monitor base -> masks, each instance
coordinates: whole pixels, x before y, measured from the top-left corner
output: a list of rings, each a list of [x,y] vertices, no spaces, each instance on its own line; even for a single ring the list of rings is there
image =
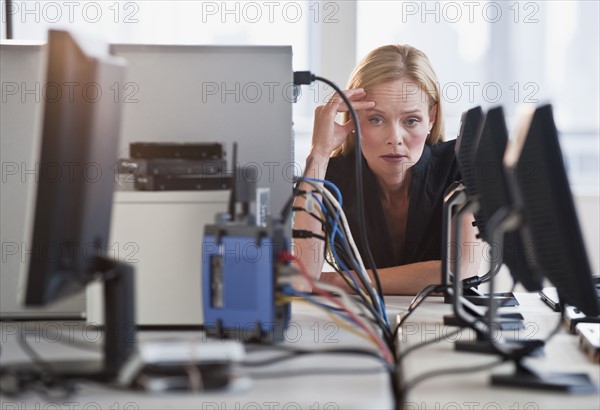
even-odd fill
[[[573,394],[592,393],[596,393],[598,390],[587,374],[583,373],[550,372],[546,373],[539,373],[517,362],[517,369],[513,374],[493,375],[491,379],[492,385],[500,386],[526,388],[556,391]]]
[[[499,330],[522,330],[526,328],[522,322],[523,318],[520,314],[507,314],[505,315],[501,315],[490,325]],[[464,327],[468,327],[469,325],[459,318],[454,315],[446,315],[443,317],[444,321],[444,325],[449,326]]]
[[[490,296],[488,293],[483,293],[474,288],[471,287],[467,288],[463,288],[463,293],[462,297],[477,306],[489,306]],[[516,298],[512,292],[495,292],[493,295],[493,299],[499,307],[509,307],[520,306]],[[452,303],[452,298],[450,294],[445,294],[444,299],[444,303]]]
[[[498,354],[498,350],[494,348],[490,342],[481,338],[478,336],[477,340],[469,341],[457,341],[455,344],[455,350],[463,352],[487,354]],[[528,355],[528,357],[539,357],[544,356],[543,342],[537,339],[525,340],[518,340],[506,339],[502,344],[504,350],[512,351],[516,351],[532,345],[532,350]],[[538,348],[533,348],[535,345]]]

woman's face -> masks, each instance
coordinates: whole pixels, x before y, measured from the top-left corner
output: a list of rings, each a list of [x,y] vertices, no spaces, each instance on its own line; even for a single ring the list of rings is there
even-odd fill
[[[428,134],[433,127],[437,108],[428,109],[428,97],[417,84],[407,79],[400,79],[391,81],[366,89],[367,93],[365,100],[375,101],[375,106],[371,109],[358,111],[362,137],[362,151],[372,171],[380,178],[402,178],[405,171],[414,165],[421,157]]]

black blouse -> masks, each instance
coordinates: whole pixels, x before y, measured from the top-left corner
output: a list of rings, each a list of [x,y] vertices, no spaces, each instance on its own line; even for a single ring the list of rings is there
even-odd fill
[[[379,188],[375,175],[370,170],[363,156],[363,177],[365,216],[367,237],[376,266],[382,268],[424,261],[441,259],[442,223],[442,208],[445,191],[453,182],[461,179],[458,165],[454,154],[455,140],[432,145],[425,145],[422,156],[412,168],[413,176],[410,192],[408,215],[405,233],[405,241],[399,260],[395,256],[388,227],[381,202]],[[365,261],[365,253],[360,244],[357,207],[355,194],[356,190],[355,157],[351,155],[331,157],[326,174],[326,179],[337,185],[342,194],[344,211],[361,255]]]

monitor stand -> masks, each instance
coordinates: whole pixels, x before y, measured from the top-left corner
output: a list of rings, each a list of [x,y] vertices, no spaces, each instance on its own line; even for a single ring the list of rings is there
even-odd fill
[[[472,303],[479,306],[487,306],[489,302],[490,295],[485,293],[481,292],[475,288],[471,287],[463,289],[463,297],[470,301]],[[496,302],[502,307],[509,307],[518,306],[519,304],[517,300],[512,292],[495,292],[492,296],[495,302]]]
[[[551,372],[543,373],[537,372],[524,364],[520,360],[515,362],[516,368],[514,373],[499,375],[492,375],[491,380],[492,385],[510,387],[529,388],[568,393],[596,393],[597,389],[595,385],[587,374],[583,373]]]
[[[523,322],[524,318],[520,313],[516,312],[512,313],[507,313],[495,314],[491,326],[500,330],[521,330],[525,329]],[[484,320],[489,315],[481,309],[482,308],[473,304],[467,299],[461,297],[463,309],[469,313],[469,315],[479,320]],[[444,325],[449,326],[468,327],[469,323],[455,314],[443,316]]]
[[[447,193],[444,199],[443,207],[442,236],[448,245],[451,241],[450,228],[452,221],[453,212],[456,207],[463,206],[467,203],[475,201],[467,197],[466,190],[462,183],[457,183],[448,189]],[[477,290],[475,286],[496,275],[501,266],[499,264],[491,267],[489,272],[483,275],[482,280],[477,276],[463,280],[463,297],[474,305],[481,306],[487,306],[489,302],[490,294],[485,294]],[[449,287],[454,280],[450,268],[449,248],[443,245],[441,259],[442,261],[441,284]],[[512,292],[499,292],[492,295],[495,302],[503,307],[517,306],[520,305]],[[446,291],[444,294],[444,303],[452,303],[452,296]]]
[[[19,382],[24,381],[65,381],[71,379],[83,379],[104,382],[110,382],[115,380],[121,367],[132,353],[137,343],[137,339],[134,309],[134,270],[132,266],[106,257],[101,256],[95,258],[92,271],[88,273],[88,282],[92,280],[99,274],[101,279],[104,283],[104,316],[105,320],[103,344],[103,358],[99,360],[48,361],[32,356],[33,362],[9,364],[3,367],[3,377],[11,375]]]
[[[487,306],[489,303],[490,294],[481,292],[476,287],[466,286],[463,289],[463,297],[474,305],[481,306]],[[512,292],[494,292],[493,298],[497,305],[501,307],[510,307],[519,306],[518,301]],[[444,303],[452,303],[452,296],[446,292],[444,295]]]
[[[484,353],[499,353],[498,345],[502,344],[504,350],[509,354],[519,351],[531,355],[539,355],[544,342],[537,340],[518,341],[502,337],[499,331],[506,330],[521,330],[525,328],[522,321],[523,317],[520,313],[504,314],[498,314],[497,309],[499,304],[493,296],[494,292],[494,275],[491,275],[490,286],[487,303],[488,309],[484,312],[481,307],[475,305],[461,295],[464,289],[461,283],[452,282],[453,307],[454,315],[444,317],[444,324],[449,325],[469,327],[476,331],[476,340],[457,342],[455,348],[461,351]],[[494,243],[501,244],[507,227],[514,223],[514,217],[507,209],[503,213],[496,213],[488,225],[489,231],[494,233]],[[469,213],[475,213],[479,205],[475,200],[464,204],[457,214],[455,222],[456,241],[460,243],[462,232],[460,228],[462,219]],[[456,263],[454,269],[458,276],[460,269],[460,264]],[[455,260],[458,261],[458,255],[455,255]]]
[[[594,393],[598,390],[587,374],[579,373],[553,372],[544,373],[538,372],[523,363],[526,358],[541,348],[545,342],[540,340],[528,340],[526,344],[514,344],[501,337],[495,337],[490,324],[494,322],[496,307],[491,296],[485,321],[470,315],[464,308],[464,301],[460,300],[462,288],[458,283],[454,283],[452,287],[455,299],[453,303],[456,316],[468,324],[477,334],[479,339],[485,339],[488,346],[501,356],[514,362],[516,367],[515,372],[510,374],[493,375],[490,382],[494,385],[548,390],[572,393]],[[521,217],[518,212],[502,208],[490,220],[488,224],[488,230],[493,233],[493,243],[501,245],[505,232],[517,228],[521,223]],[[478,204],[465,204],[458,213],[455,227],[457,242],[460,242],[460,220],[468,212],[475,212]],[[494,278],[492,277],[490,284],[490,294],[494,293]],[[457,276],[460,264],[456,264]]]
[[[469,341],[460,341],[455,342],[455,350],[458,351],[473,353],[492,354],[497,354],[498,350],[494,346],[488,339],[480,333],[476,331],[476,339]],[[509,338],[503,338],[502,342],[505,349],[510,352],[522,351],[526,348],[530,350],[527,356],[536,357],[540,357],[544,355],[543,342],[536,339],[521,340]]]

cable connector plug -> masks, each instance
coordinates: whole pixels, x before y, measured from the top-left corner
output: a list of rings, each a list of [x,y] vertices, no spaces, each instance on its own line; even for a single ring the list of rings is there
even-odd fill
[[[314,80],[315,82],[315,75],[313,74],[309,71],[296,71],[293,73],[293,77],[294,85],[310,85]]]
[[[280,280],[280,279],[292,277],[300,275],[301,273],[295,266],[291,265],[278,265],[277,270],[277,275],[278,281],[284,284],[289,284],[284,280]]]
[[[473,287],[477,288],[481,283],[481,277],[477,276],[473,276],[462,280],[463,288],[468,288]]]
[[[292,232],[292,237],[295,238],[316,238],[324,241],[327,239],[322,235],[320,235],[315,233],[311,231],[305,230],[293,229]]]

